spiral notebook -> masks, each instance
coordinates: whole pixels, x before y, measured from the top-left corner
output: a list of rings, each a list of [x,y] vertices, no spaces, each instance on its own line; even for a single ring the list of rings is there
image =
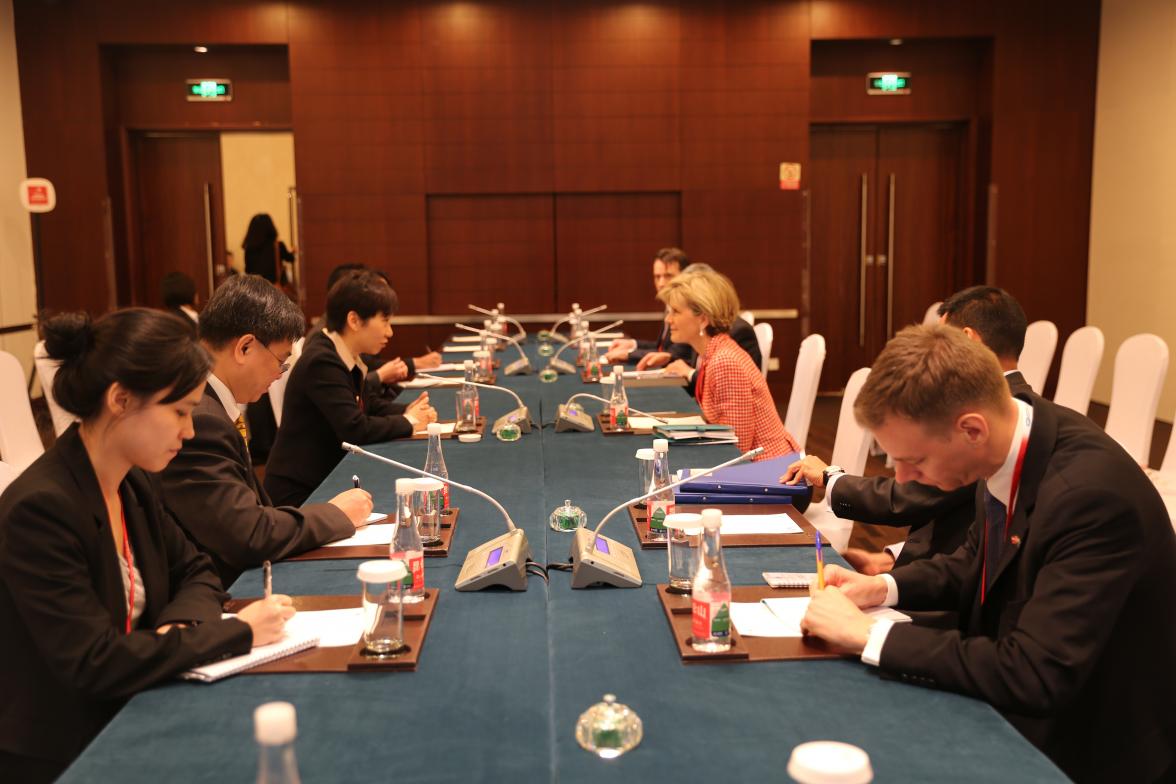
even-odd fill
[[[319,645],[319,634],[290,635],[277,642],[253,648],[250,653],[225,659],[190,669],[178,675],[181,679],[209,683],[214,682]]]
[[[764,572],[763,572],[763,577],[768,584],[773,588],[809,588],[810,584],[816,582],[816,573]]]

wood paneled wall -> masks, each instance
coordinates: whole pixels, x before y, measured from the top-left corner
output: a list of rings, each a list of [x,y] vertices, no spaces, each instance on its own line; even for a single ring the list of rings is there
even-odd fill
[[[731,274],[748,308],[800,306],[805,236],[803,196],[776,188],[780,161],[807,162],[813,40],[910,37],[991,39],[992,179],[1000,192],[993,280],[1014,290],[1034,317],[1053,318],[1065,334],[1083,320],[1098,1],[960,0],[683,0],[643,3],[543,0],[450,3],[304,0],[157,4],[142,0],[14,0],[29,174],[50,177],[58,186],[59,208],[43,221],[46,300],[52,306],[103,310],[116,299],[102,270],[102,200],[113,191],[103,138],[104,69],[100,48],[125,45],[278,44],[287,46],[298,183],[303,202],[303,248],[312,314],[322,310],[321,285],[332,265],[348,260],[378,264],[390,272],[408,313],[505,298],[496,276],[470,272],[459,288],[443,288],[475,261],[506,265],[538,282],[517,299],[566,308],[573,280],[612,281],[598,295],[653,307],[646,268],[656,247],[678,241],[694,256]],[[525,214],[509,242],[487,239],[476,227],[498,209]],[[776,323],[782,380],[789,380],[800,322]],[[593,221],[613,236],[591,237]]]

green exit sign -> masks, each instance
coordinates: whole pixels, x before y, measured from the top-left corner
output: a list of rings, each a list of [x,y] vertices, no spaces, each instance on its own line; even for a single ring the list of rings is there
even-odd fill
[[[231,80],[225,79],[203,78],[186,80],[186,100],[191,101],[232,101],[232,87]]]
[[[911,72],[874,72],[867,74],[867,95],[909,95],[911,91]]]

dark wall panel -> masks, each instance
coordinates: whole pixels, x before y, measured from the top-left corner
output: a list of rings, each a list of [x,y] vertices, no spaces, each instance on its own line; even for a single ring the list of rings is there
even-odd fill
[[[428,199],[429,311],[435,313],[468,313],[468,304],[490,307],[501,298],[514,313],[551,312],[554,268],[553,201],[551,195],[479,195],[475,196],[433,196]],[[420,312],[409,304],[405,306],[406,312]]]
[[[680,245],[680,196],[676,193],[560,194],[555,198],[556,286],[555,310],[569,311],[573,302],[579,302],[585,309],[607,303],[611,311],[656,311],[661,308],[654,298],[651,271],[654,255],[659,248]]]

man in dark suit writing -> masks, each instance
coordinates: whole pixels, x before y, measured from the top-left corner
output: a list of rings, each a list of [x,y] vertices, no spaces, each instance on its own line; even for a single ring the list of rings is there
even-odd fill
[[[243,405],[255,402],[285,370],[293,340],[302,335],[304,321],[301,311],[280,290],[258,276],[236,276],[225,283],[213,294],[200,320],[201,341],[215,360],[203,396],[193,412],[194,433],[161,475],[165,503],[192,540],[211,557],[225,586],[229,586],[244,570],[261,565],[266,560],[278,560],[354,534],[356,528],[365,524],[372,507],[369,493],[359,489],[348,490],[326,503],[299,508],[274,506],[255,475],[247,446],[248,435],[243,414]]]
[[[1130,456],[1087,418],[1038,397],[1028,401],[1011,397],[994,354],[955,330],[940,326],[905,328],[880,354],[855,404],[855,414],[894,459],[899,481],[915,480],[949,491],[978,481],[976,519],[962,548],[873,577],[830,566],[825,590],[815,590],[801,628],[907,681],[961,692],[986,700],[1077,781],[1159,781],[1176,774],[1176,724],[1170,707],[1176,699],[1172,669],[1176,651],[1176,539],[1162,500]],[[859,610],[877,604],[915,610],[957,610],[958,628],[943,630],[873,619]]]

